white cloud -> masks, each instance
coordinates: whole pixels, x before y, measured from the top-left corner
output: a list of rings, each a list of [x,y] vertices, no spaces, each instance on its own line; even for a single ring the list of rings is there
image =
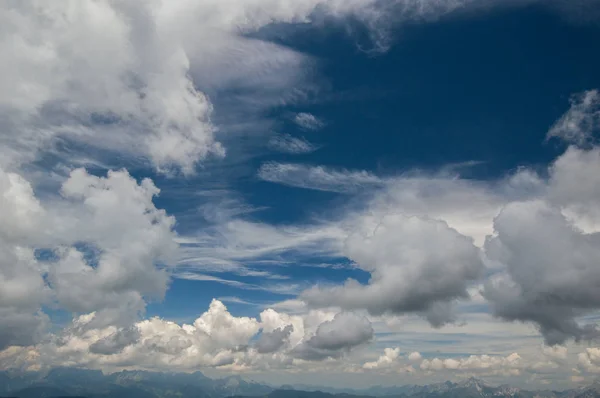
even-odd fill
[[[302,293],[301,298],[311,305],[318,306],[327,306],[336,305],[346,309],[366,309],[372,314],[419,312],[423,313],[433,325],[439,326],[453,319],[447,302],[468,296],[466,289],[469,283],[480,277],[483,267],[478,248],[474,246],[472,240],[458,233],[443,222],[414,216],[391,215],[382,219],[375,229],[356,232],[348,237],[345,247],[345,254],[361,268],[370,273],[371,277],[367,285],[362,285],[351,279],[342,286],[326,288],[315,287]]]
[[[586,372],[593,373],[600,373],[600,348],[590,347],[585,349],[585,351],[578,354],[578,367]]]
[[[554,346],[543,346],[542,351],[544,355],[556,361],[561,361],[567,359],[568,350],[566,346],[556,345]]]
[[[600,184],[600,148],[593,148],[589,150],[583,150],[571,147],[550,166],[550,179],[548,189],[548,198],[554,204],[561,207],[563,213],[580,228],[587,232],[600,232]]]
[[[294,118],[294,122],[301,128],[305,130],[318,130],[324,127],[324,123],[312,114],[303,112],[296,114]]]
[[[42,305],[57,305],[61,309],[77,313],[97,311],[93,327],[118,323],[125,324],[133,322],[144,309],[147,298],[161,298],[168,287],[168,274],[156,267],[157,263],[172,261],[177,247],[173,229],[174,219],[154,206],[152,198],[160,192],[149,179],[138,184],[127,172],[109,172],[106,177],[91,176],[84,169],[76,169],[62,185],[61,196],[48,198],[42,203],[36,197],[29,183],[22,177],[13,173],[0,172],[2,210],[0,217],[3,221],[0,227],[0,279],[2,283],[0,289],[1,344],[29,344],[43,334],[48,319],[41,311]],[[36,249],[42,249],[42,257],[36,258]]]
[[[447,358],[443,359],[437,358],[423,360],[420,365],[420,370],[431,371],[439,371],[443,370],[458,371],[481,371],[490,374],[499,373],[509,375],[519,375],[521,364],[521,356],[517,353],[513,353],[505,357],[486,355],[472,355],[467,357],[457,358]]]
[[[325,191],[344,193],[349,193],[356,192],[362,189],[383,186],[384,181],[378,177],[366,171],[331,170],[321,166],[312,167],[300,164],[280,163],[270,162],[262,165],[259,170],[258,175],[263,180],[295,187]]]
[[[571,108],[552,126],[547,135],[547,139],[555,137],[559,138],[570,144],[582,146],[591,145],[594,141],[594,135],[600,127],[600,95],[598,90],[590,90],[571,97]]]
[[[281,152],[293,154],[304,154],[313,152],[319,148],[317,147],[306,140],[307,139],[294,137],[288,134],[279,134],[271,138],[269,142],[269,146],[273,149]]]
[[[60,149],[57,143],[89,148],[87,159],[99,158],[97,151],[148,159],[159,170],[170,173],[174,169],[193,174],[197,164],[211,155],[221,156],[226,153],[214,137],[217,129],[212,122],[213,105],[198,86],[214,92],[227,87],[263,88],[275,105],[287,87],[292,89],[297,80],[289,71],[299,72],[307,57],[271,43],[240,37],[275,22],[288,23],[307,22],[318,14],[338,18],[351,16],[363,22],[370,32],[376,47],[385,47],[387,29],[392,21],[391,15],[399,21],[440,15],[470,3],[466,0],[444,5],[429,1],[396,1],[387,6],[398,6],[397,12],[389,13],[376,0],[304,0],[293,2],[282,0],[251,0],[240,4],[229,1],[158,1],[141,4],[67,1],[56,4],[33,0],[3,5],[2,19],[3,33],[0,48],[5,56],[0,67],[0,111],[3,132],[0,138],[3,148],[0,161],[3,166],[34,160],[41,152],[58,151],[65,164],[82,160]],[[323,124],[311,114],[301,112],[296,119],[306,127],[313,130]]]
[[[210,122],[211,105],[204,95],[196,90],[188,77],[189,60],[178,38],[171,34],[161,18],[162,8],[153,8],[157,3],[135,7],[124,3],[114,4],[107,2],[66,2],[55,4],[44,2],[25,2],[4,5],[3,17],[4,35],[0,45],[6,55],[2,68],[2,94],[0,111],[3,117],[3,133],[0,138],[5,147],[3,164],[28,160],[50,147],[59,138],[100,149],[148,157],[157,168],[165,170],[173,165],[192,173],[194,164],[212,152],[220,154],[222,150],[213,140],[213,128]]]
[[[379,357],[376,361],[364,363],[363,368],[366,369],[377,369],[386,367],[391,365],[395,361],[397,360],[400,354],[400,349],[396,347],[397,348],[387,348],[384,350],[384,354]]]

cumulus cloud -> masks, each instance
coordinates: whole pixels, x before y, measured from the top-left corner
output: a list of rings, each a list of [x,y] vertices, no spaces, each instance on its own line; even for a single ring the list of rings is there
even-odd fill
[[[155,317],[141,321],[126,329],[118,329],[113,326],[97,327],[90,326],[94,319],[94,314],[84,315],[75,319],[71,326],[65,329],[54,342],[39,344],[36,349],[43,354],[40,359],[42,367],[55,366],[63,364],[74,364],[78,366],[109,369],[115,369],[132,365],[144,369],[173,369],[186,370],[201,366],[221,366],[232,363],[236,355],[243,355],[238,348],[248,345],[249,340],[260,330],[258,320],[247,317],[234,317],[220,301],[213,300],[207,311],[192,323],[181,325]],[[46,364],[45,360],[52,361]]]
[[[179,39],[165,30],[163,9],[152,9],[156,3],[133,6],[124,3],[96,2],[68,2],[57,4],[41,2],[25,2],[4,5],[3,22],[5,29],[1,46],[7,57],[3,68],[1,105],[3,158],[5,164],[28,160],[50,147],[59,139],[113,152],[120,152],[149,158],[156,167],[163,170],[175,166],[191,173],[195,163],[212,153],[222,154],[222,149],[213,139],[213,128],[210,122],[211,104],[201,92],[197,91],[188,76],[189,60]],[[106,34],[106,26],[110,26],[110,34]]]
[[[290,324],[285,326],[284,328],[280,328],[276,329],[271,332],[264,332],[256,344],[256,348],[258,352],[262,354],[274,352],[280,349],[286,342],[290,335],[293,331],[293,325]]]
[[[288,23],[306,22],[319,15],[336,18],[352,17],[364,23],[370,33],[376,48],[383,48],[393,14],[397,21],[439,16],[471,2],[464,0],[441,6],[438,2],[397,0],[389,4],[398,10],[391,14],[378,1],[303,0],[294,2],[279,0],[253,0],[241,4],[211,0],[198,3],[184,0],[175,2],[159,1],[141,4],[67,1],[57,4],[35,1],[4,4],[2,13],[3,39],[0,43],[4,59],[2,64],[0,110],[2,151],[0,158],[3,166],[31,161],[47,151],[59,152],[66,164],[100,158],[98,152],[147,159],[158,170],[169,173],[175,170],[193,174],[197,164],[211,155],[223,156],[226,150],[215,140],[216,126],[212,123],[213,105],[199,86],[213,91],[223,87],[240,86],[240,76],[256,75],[256,65],[301,65],[303,56],[275,45],[240,37],[275,22]],[[301,112],[295,119],[306,129],[318,129],[323,124],[313,115]],[[281,89],[294,80],[283,72],[269,75],[272,80],[282,79],[282,84],[261,78],[263,85]],[[63,150],[63,146],[89,148],[84,160]],[[238,63],[240,52],[248,56]]]
[[[29,182],[17,174],[4,172],[0,167],[0,349],[13,345],[27,345],[35,341],[41,334],[48,321],[47,317],[41,311],[41,306],[49,297],[50,292],[43,279],[41,265],[36,261],[34,250],[24,245],[30,239],[34,241],[40,234],[38,230],[39,222],[46,214],[37,199]]]
[[[379,357],[376,361],[364,363],[363,368],[366,369],[376,369],[384,367],[389,366],[395,361],[397,360],[400,354],[400,349],[396,347],[397,348],[387,348],[384,350],[384,354]]]
[[[415,216],[391,215],[382,219],[375,229],[352,234],[346,241],[345,252],[358,266],[372,275],[367,285],[363,285],[354,280],[349,280],[342,286],[322,288],[317,286],[302,293],[301,298],[313,306],[328,306],[335,305],[347,309],[367,309],[371,314],[378,315],[387,313],[398,314],[409,312],[423,313],[433,325],[438,326],[453,320],[450,310],[444,303],[457,299],[468,297],[467,285],[479,277],[483,269],[479,251],[473,244],[472,240],[452,229],[444,222]]]
[[[172,261],[177,247],[174,238],[174,219],[154,206],[153,198],[160,192],[149,179],[139,183],[125,171],[111,172],[105,177],[92,176],[82,169],[76,169],[62,185],[61,196],[51,198],[42,203],[37,199],[30,183],[18,174],[0,171],[0,182],[2,207],[0,233],[0,289],[1,345],[14,344],[30,344],[43,333],[48,319],[41,311],[41,306],[55,304],[62,309],[77,313],[97,312],[93,324],[130,323],[138,319],[137,315],[144,310],[147,298],[161,298],[168,285],[168,275],[157,267],[157,263]]]
[[[600,281],[600,272],[597,265],[600,260],[600,235],[584,233],[572,225],[558,209],[540,200],[511,204],[505,207],[494,222],[496,235],[486,242],[486,252],[489,258],[506,265],[506,276],[489,282],[484,291],[484,296],[489,300],[496,315],[508,320],[531,321],[538,326],[547,343],[551,345],[563,343],[569,337],[577,340],[598,337],[598,331],[595,325],[581,325],[576,321],[577,317],[600,307],[597,285]]]
[[[317,329],[314,335],[292,350],[292,355],[298,358],[306,360],[321,360],[327,358],[334,358],[339,357],[353,348],[369,341],[373,338],[374,331],[369,320],[362,316],[348,312],[343,312],[336,315],[332,320],[323,322]]]
[[[600,148],[596,147],[589,150],[584,150],[571,147],[550,166],[550,180],[548,186],[548,199],[555,205],[560,207],[565,215],[580,228],[587,232],[595,232],[600,231],[600,188],[600,176],[598,172],[600,168]]]
[[[437,358],[423,360],[420,365],[420,370],[431,371],[439,371],[443,370],[456,371],[477,371],[484,372],[488,374],[495,374],[518,375],[520,371],[521,357],[518,353],[513,353],[505,357],[486,355],[472,355],[467,357],[457,358],[447,358],[443,359]]]
[[[60,305],[67,310],[82,313],[100,311],[95,321],[99,321],[105,313],[108,322],[113,322],[120,316],[131,317],[144,309],[145,298],[162,298],[168,286],[168,274],[156,266],[159,262],[173,261],[177,246],[174,240],[174,218],[154,206],[153,199],[159,192],[151,180],[145,179],[139,184],[126,172],[109,172],[106,177],[91,176],[81,168],[71,172],[70,178],[62,185],[63,200],[59,204],[57,227],[61,237],[68,237],[75,242],[86,243],[97,250],[90,260],[81,246],[59,247],[56,252],[59,259],[50,267],[48,279]],[[69,214],[62,213],[67,210],[64,206],[68,207]]]
[[[89,350],[92,353],[106,355],[110,355],[115,354],[121,351],[126,347],[136,343],[139,339],[141,335],[137,326],[121,329],[108,336],[102,338],[90,345]]]
[[[579,368],[586,372],[593,373],[600,373],[600,348],[590,347],[585,349],[585,351],[578,354],[578,368]]]
[[[600,93],[596,90],[590,90],[573,96],[571,100],[571,107],[551,128],[547,134],[547,139],[555,137],[561,139],[570,144],[574,144],[580,146],[587,146],[593,143],[595,139],[594,135],[600,127]]]
[[[568,351],[567,347],[559,345],[555,345],[553,346],[544,346],[542,350],[543,354],[548,357],[552,359],[552,360],[559,361],[565,360],[567,357]]]
[[[301,128],[305,130],[318,130],[324,127],[324,123],[315,116],[310,113],[301,112],[296,114],[294,118],[294,122]]]

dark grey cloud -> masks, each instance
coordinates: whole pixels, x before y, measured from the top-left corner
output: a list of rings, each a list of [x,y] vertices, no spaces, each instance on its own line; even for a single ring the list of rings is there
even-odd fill
[[[289,324],[283,328],[278,328],[270,332],[262,333],[262,334],[256,345],[257,351],[262,354],[275,352],[284,346],[290,335],[294,331],[293,325]]]
[[[97,354],[108,355],[112,355],[121,352],[126,347],[134,344],[138,342],[140,338],[140,330],[135,326],[132,327],[121,329],[114,333],[97,341],[90,346],[90,352]]]
[[[314,336],[299,345],[292,351],[292,355],[298,358],[306,360],[322,360],[328,358],[337,358],[355,347],[368,342],[373,338],[374,331],[369,320],[363,316],[358,315],[350,312],[343,312],[336,315],[331,321],[327,321],[320,324]]]

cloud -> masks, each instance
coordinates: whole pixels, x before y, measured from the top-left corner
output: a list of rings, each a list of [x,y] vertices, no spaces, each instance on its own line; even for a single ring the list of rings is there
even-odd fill
[[[292,154],[304,154],[313,152],[319,148],[309,142],[303,138],[294,137],[288,134],[280,134],[273,137],[269,142],[269,146],[273,149],[282,152]]]
[[[348,280],[344,285],[325,288],[315,287],[302,293],[301,298],[313,306],[338,306],[345,309],[365,309],[374,315],[389,313],[399,314],[409,312],[423,313],[433,325],[439,326],[452,320],[451,309],[444,304],[449,301],[468,297],[466,289],[469,283],[478,279],[483,269],[479,251],[473,244],[472,240],[458,233],[443,222],[414,216],[390,215],[382,219],[375,229],[353,233],[346,241],[345,252],[358,266],[372,275],[367,285],[363,285],[354,280]]]
[[[106,355],[110,355],[115,354],[121,351],[126,347],[135,344],[141,336],[139,329],[135,326],[123,329],[121,329],[106,337],[102,338],[90,345],[89,350],[92,353]]]
[[[378,187],[383,185],[384,181],[378,177],[366,171],[331,170],[321,166],[312,167],[299,164],[281,163],[271,162],[262,164],[258,172],[259,178],[271,182],[301,188],[342,193],[353,193],[368,188]]]
[[[588,146],[594,143],[594,134],[600,127],[600,95],[598,90],[590,90],[573,96],[571,100],[571,107],[560,119],[556,121],[547,134],[547,139],[554,138],[559,138],[568,143],[580,146]]]
[[[597,265],[600,260],[600,234],[585,234],[572,225],[558,209],[540,200],[511,204],[505,207],[494,222],[496,234],[486,242],[486,253],[490,259],[506,265],[506,273],[504,277],[493,280],[485,286],[484,295],[489,301],[496,315],[508,320],[531,321],[537,325],[549,345],[560,344],[571,338],[578,340],[598,337],[598,331],[595,325],[579,325],[575,319],[600,307],[600,300],[596,287],[599,282],[600,274]]]
[[[369,341],[373,338],[373,329],[368,319],[354,313],[343,312],[336,315],[332,320],[323,322],[317,329],[315,334],[298,346],[292,351],[292,355],[301,359],[313,361],[339,357],[353,348]]]
[[[145,298],[162,298],[168,286],[168,274],[157,267],[157,263],[173,261],[177,248],[173,228],[175,219],[153,205],[153,199],[159,192],[151,180],[145,179],[139,184],[126,172],[109,172],[106,177],[91,176],[83,169],[74,170],[62,186],[62,200],[56,205],[58,236],[73,242],[85,243],[97,250],[90,260],[82,246],[60,246],[56,251],[58,259],[49,270],[48,279],[60,305],[70,311],[82,313],[107,310],[107,316],[112,323],[116,313],[128,318],[145,308]],[[102,317],[98,313],[97,322]]]
[[[448,358],[442,359],[436,358],[423,360],[420,365],[420,370],[431,371],[439,371],[443,370],[458,371],[482,371],[491,374],[497,373],[511,375],[518,375],[520,371],[521,357],[518,353],[513,353],[505,357],[485,355],[473,355],[462,358]]]
[[[551,203],[560,207],[563,213],[580,228],[587,232],[595,232],[600,231],[600,186],[600,177],[597,172],[600,168],[600,148],[594,148],[587,150],[570,147],[550,166],[550,180],[548,186],[548,198]]]
[[[600,373],[600,348],[590,347],[585,349],[585,351],[578,354],[578,367],[586,372],[591,373]]]
[[[324,123],[312,114],[303,112],[296,114],[294,118],[294,122],[301,128],[305,130],[318,130],[324,127]]]
[[[215,276],[184,271],[176,271],[172,274],[174,278],[195,281],[214,282],[241,289],[250,290],[260,290],[283,295],[294,295],[300,290],[300,284],[294,283],[273,283],[269,284],[264,282],[256,284],[230,279],[227,279]],[[269,278],[272,279],[288,279],[284,277]],[[265,279],[269,279],[268,275]]]
[[[400,348],[386,348],[383,355],[380,356],[376,361],[372,362],[366,362],[363,366],[364,369],[376,369],[385,367],[390,365],[397,360],[400,354]]]
[[[215,108],[202,88],[218,98],[220,92],[235,88],[249,93],[258,87],[268,99],[265,104],[250,94],[237,96],[238,105],[250,109],[256,106],[263,109],[302,95],[302,68],[309,64],[309,57],[275,44],[245,36],[273,23],[300,23],[325,17],[340,21],[350,17],[366,26],[375,48],[385,48],[389,40],[387,33],[391,24],[409,19],[439,16],[471,2],[462,1],[441,5],[435,1],[395,1],[385,7],[379,1],[301,0],[292,3],[282,0],[254,0],[235,5],[229,1],[210,0],[199,3],[183,0],[178,2],[158,1],[135,5],[105,1],[86,3],[74,1],[49,4],[42,2],[23,2],[3,5],[4,40],[0,42],[2,53],[7,55],[2,67],[0,104],[2,152],[0,158],[3,166],[28,163],[49,153],[56,154],[67,167],[84,161],[99,162],[101,158],[126,159],[129,164],[148,163],[163,173],[195,173],[197,164],[212,156],[225,156],[225,149],[215,138],[220,129],[214,124]],[[313,115],[301,112],[295,119],[306,129],[320,128],[323,124]],[[72,153],[72,148],[86,148],[85,159]],[[227,124],[240,122],[219,117],[226,112],[217,110],[217,118]],[[398,6],[395,13],[386,12],[391,6]]]
[[[258,353],[262,354],[275,352],[281,348],[286,342],[290,335],[293,331],[293,325],[289,324],[282,328],[275,329],[271,332],[264,332],[258,341],[255,346],[258,352]]]
[[[42,311],[42,306],[50,306],[76,313],[96,312],[93,323],[97,326],[115,324],[129,324],[138,319],[138,314],[144,311],[146,300],[162,297],[167,289],[169,278],[166,272],[156,267],[159,262],[167,263],[173,259],[177,246],[174,240],[174,219],[154,206],[153,198],[160,192],[149,179],[139,183],[125,171],[109,172],[106,177],[92,176],[82,169],[76,169],[62,184],[60,195],[47,197],[43,203],[38,200],[29,182],[17,174],[0,171],[0,184],[2,205],[0,235],[0,282],[0,325],[0,345],[33,343],[43,336],[49,319]]]
[[[159,171],[175,166],[186,172],[192,172],[195,164],[211,153],[222,154],[223,150],[213,139],[214,128],[210,122],[211,104],[201,92],[197,91],[188,76],[189,60],[179,39],[165,30],[163,9],[152,8],[157,3],[134,6],[107,2],[46,4],[27,2],[4,6],[5,39],[2,43],[3,53],[10,54],[2,74],[3,94],[0,100],[2,119],[3,160],[5,164],[30,160],[49,148],[59,139],[105,151],[148,157]],[[110,25],[110,35],[104,31]]]
[[[553,360],[557,361],[561,361],[567,359],[568,349],[564,346],[557,345],[553,346],[544,346],[542,349],[543,354]]]

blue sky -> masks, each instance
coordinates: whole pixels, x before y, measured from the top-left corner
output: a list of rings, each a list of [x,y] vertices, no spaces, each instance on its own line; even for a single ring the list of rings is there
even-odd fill
[[[271,225],[289,225],[310,223],[317,219],[335,219],[339,209],[358,199],[361,189],[348,193],[298,187],[266,181],[257,173],[261,166],[273,162],[360,172],[365,171],[379,177],[392,177],[418,170],[435,172],[446,167],[463,164],[456,172],[468,179],[493,180],[506,176],[520,167],[544,168],[565,150],[561,142],[545,142],[548,129],[568,108],[571,95],[600,85],[600,59],[593,50],[595,43],[594,26],[569,23],[557,13],[539,5],[472,13],[459,12],[434,23],[393,27],[393,45],[384,53],[371,54],[360,51],[356,37],[340,26],[291,26],[268,28],[256,35],[316,58],[310,83],[319,85],[307,99],[268,108],[261,117],[270,125],[268,134],[283,134],[310,143],[314,149],[308,153],[288,154],[270,148],[262,130],[243,132],[259,149],[250,148],[243,141],[228,143],[233,151],[249,152],[247,162],[219,178],[215,202],[224,200],[220,189],[230,190],[242,211],[254,209],[240,218]],[[214,296],[234,296],[253,302],[279,301],[283,297],[263,291],[251,291],[208,281],[199,283],[175,280],[168,294],[181,305],[172,306],[169,299],[157,306],[157,315],[168,316],[172,310],[181,316],[182,306],[191,306],[188,316],[195,316],[196,306],[205,307]],[[168,190],[156,202],[178,218],[182,230],[198,228],[204,216],[196,210],[204,201],[195,194],[206,188],[205,177],[204,173],[181,182],[167,179],[164,183]],[[257,269],[272,271],[288,279],[281,283],[302,284],[323,281],[341,282],[349,277],[363,277],[357,270],[302,267],[303,262],[348,262],[341,258],[316,258],[302,253],[299,262],[292,253],[278,264],[244,264]],[[293,122],[298,113],[311,114],[324,124],[317,129],[306,129]],[[231,104],[230,92],[214,93],[215,121],[218,125],[221,112],[227,115],[227,107],[219,108],[221,101]],[[274,283],[260,278],[224,273],[220,277],[256,284]],[[248,314],[256,309],[232,303],[231,307]],[[220,160],[206,170],[222,167]]]
[[[61,5],[6,4],[3,13],[7,28],[0,48],[13,56],[1,64],[0,132],[0,226],[1,279],[0,328],[0,368],[38,369],[63,364],[113,371],[125,368],[200,370],[211,375],[240,374],[265,382],[347,385],[419,383],[477,376],[493,382],[562,388],[592,381],[600,372],[597,320],[599,299],[600,163],[597,135],[600,125],[600,57],[597,50],[600,5],[597,1],[357,0],[285,0],[205,1],[158,2],[144,5],[81,2]]]

